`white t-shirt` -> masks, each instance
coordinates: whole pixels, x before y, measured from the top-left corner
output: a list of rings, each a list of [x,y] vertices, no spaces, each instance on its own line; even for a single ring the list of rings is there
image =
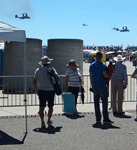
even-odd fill
[[[80,87],[80,81],[79,77],[83,76],[82,75],[81,72],[79,68],[77,68],[76,71],[74,71],[70,69],[67,70],[66,75],[70,76],[69,77],[69,79],[68,86],[73,87]]]
[[[34,74],[34,78],[37,79],[38,83],[38,89],[40,90],[49,91],[53,91],[54,89],[52,83],[51,83],[49,74],[47,72],[50,67],[46,66],[48,67],[37,68]],[[56,71],[55,69],[55,74],[58,75]]]

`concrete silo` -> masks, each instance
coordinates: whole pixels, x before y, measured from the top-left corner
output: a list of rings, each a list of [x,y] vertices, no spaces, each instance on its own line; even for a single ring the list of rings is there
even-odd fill
[[[83,40],[75,39],[49,39],[48,42],[48,52],[47,54],[49,58],[53,58],[54,59],[51,65],[52,66],[56,69],[59,75],[64,75],[66,74],[66,70],[68,69],[66,66],[66,65],[69,61],[71,59],[75,59],[79,65],[80,70],[83,72]]]
[[[4,56],[5,58],[4,60],[3,75],[6,76],[24,75],[24,43],[20,42],[11,42],[5,44]],[[29,75],[33,75],[36,68],[39,67],[38,63],[42,56],[42,40],[38,39],[34,39],[28,38],[26,40],[26,74]],[[23,91],[24,89],[24,78],[17,78],[10,77],[12,78],[5,78],[3,82],[3,84],[4,90],[9,91],[15,91],[12,93],[16,93],[16,91]],[[32,84],[32,78],[27,78],[27,92],[31,90],[31,91],[35,89],[34,88]]]

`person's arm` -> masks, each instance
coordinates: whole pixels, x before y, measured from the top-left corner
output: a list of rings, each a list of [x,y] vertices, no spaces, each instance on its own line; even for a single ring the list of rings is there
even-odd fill
[[[54,75],[57,81],[59,81],[60,78],[59,77],[57,72],[53,67],[54,73]]]
[[[68,87],[69,77],[70,76],[66,75],[65,82],[65,92],[67,92]]]
[[[37,79],[35,78],[34,77],[33,84],[36,90],[37,95],[38,93],[38,88]]]
[[[106,71],[103,71],[103,76],[108,79],[109,79],[109,76],[108,76]]]
[[[132,72],[131,78],[136,78],[137,73],[137,69],[136,67],[133,73]]]
[[[126,86],[128,83],[127,72],[127,68],[125,66],[124,73],[124,79]]]
[[[82,77],[83,76],[81,71],[78,67],[77,70],[78,68],[79,80],[81,84],[83,82]]]
[[[131,78],[136,78],[136,74],[134,72],[131,76]]]
[[[90,83],[92,87],[93,84],[93,76],[91,72],[89,72],[90,76]]]
[[[60,78],[57,74],[56,79],[58,82],[60,79]]]

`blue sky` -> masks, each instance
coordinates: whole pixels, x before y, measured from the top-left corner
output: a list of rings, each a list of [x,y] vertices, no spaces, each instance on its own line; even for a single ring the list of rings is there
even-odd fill
[[[97,46],[107,46],[113,45],[115,46],[123,44],[124,49],[128,45],[133,46],[137,46],[137,1],[135,0],[76,0],[1,0],[0,21],[4,22],[19,28],[25,29],[27,38],[37,38],[43,40],[43,45],[47,45],[47,40],[56,38],[81,39],[83,40],[84,45],[91,45],[95,44]],[[122,29],[123,26],[127,26],[131,32],[122,33],[114,30],[111,28],[116,27]],[[15,15],[21,16],[25,12],[32,18],[27,20],[15,19]],[[82,26],[83,22],[89,25],[87,26]]]

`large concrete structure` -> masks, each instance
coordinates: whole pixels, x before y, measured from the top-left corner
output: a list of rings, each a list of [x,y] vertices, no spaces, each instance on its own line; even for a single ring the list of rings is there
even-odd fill
[[[73,39],[49,39],[48,42],[48,51],[47,56],[48,54],[49,58],[53,58],[54,59],[51,65],[52,66],[56,69],[57,69],[59,75],[64,75],[66,74],[66,70],[68,69],[66,66],[66,65],[69,61],[71,59],[75,59],[79,65],[80,70],[83,71],[83,40]]]
[[[5,44],[4,57],[5,57],[4,61],[4,65],[3,74],[4,76],[23,75],[24,75],[24,43],[20,42],[11,42]],[[38,63],[41,59],[42,55],[42,40],[36,39],[27,38],[26,41],[26,74],[29,75],[33,75],[36,68],[40,66],[39,65]],[[24,77],[20,78],[21,77],[17,78],[10,77],[12,78],[4,78],[4,80],[3,84],[4,90],[9,91],[13,90],[15,94],[15,91],[23,91],[24,89]],[[27,79],[27,92],[31,90],[31,91],[35,89],[34,88],[32,84],[32,79],[28,78]]]
[[[83,72],[83,40],[75,39],[49,39],[48,42],[48,52],[47,54],[49,58],[53,58],[54,59],[51,65],[53,67],[56,69],[59,75],[64,75],[66,74],[66,70],[68,69],[66,66],[66,65],[69,61],[71,59],[75,59],[79,65],[80,70]],[[60,82],[62,82],[61,79]],[[64,88],[64,85],[63,86]]]

